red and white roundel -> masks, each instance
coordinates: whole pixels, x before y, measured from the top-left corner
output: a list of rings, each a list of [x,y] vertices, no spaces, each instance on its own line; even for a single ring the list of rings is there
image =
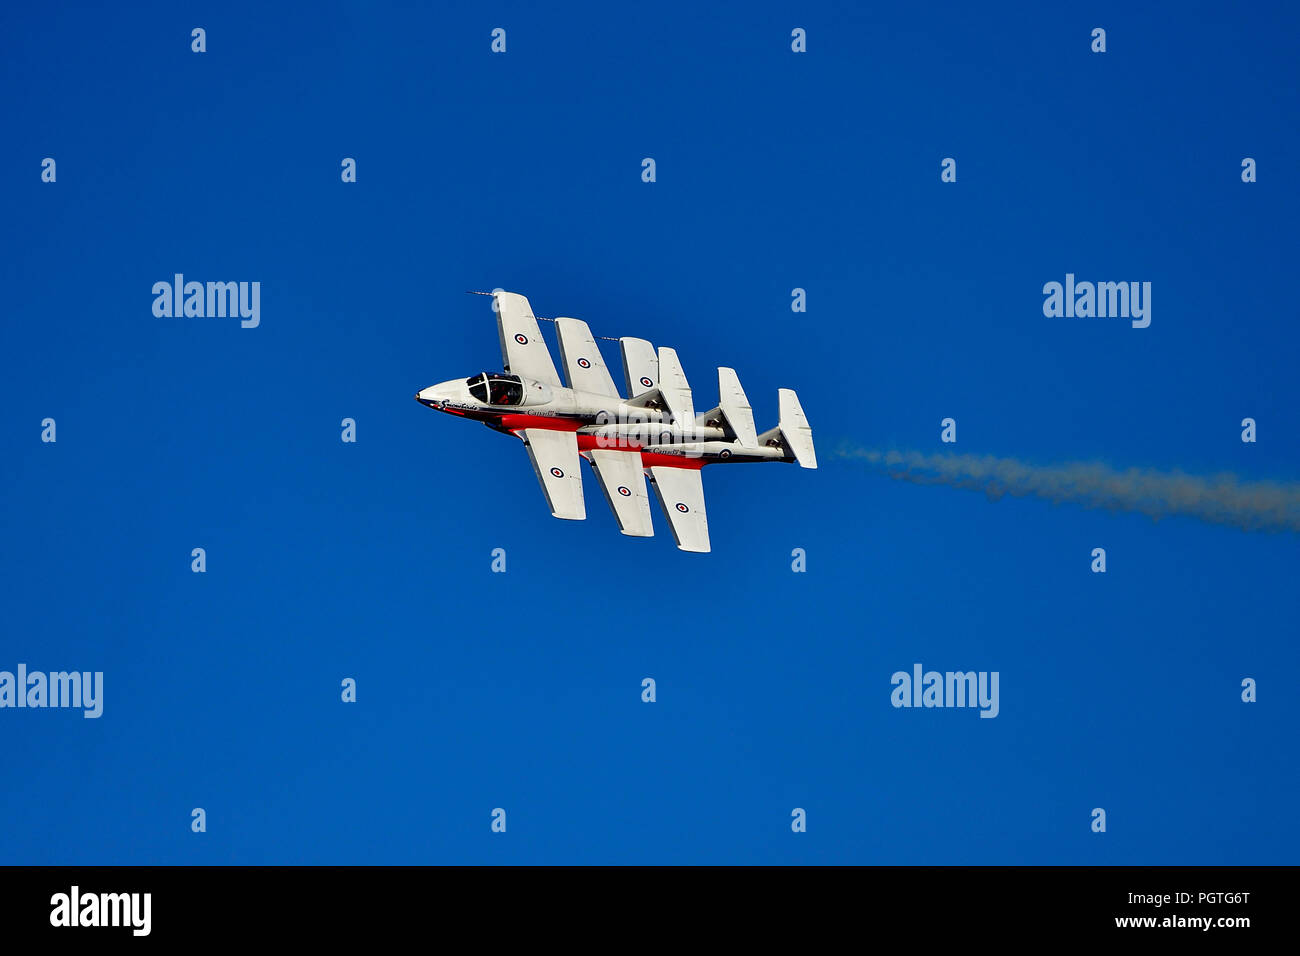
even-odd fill
[[[514,336],[516,342],[521,345],[525,345],[529,342],[527,336],[521,333],[519,333]]]
[[[578,366],[584,369],[589,369],[591,366],[591,362],[584,357],[579,357],[577,361]]]
[[[684,503],[678,502],[675,506],[678,511],[682,513],[686,513],[690,510],[688,506]]]
[[[564,477],[564,473],[559,467],[555,467],[550,470],[551,474],[556,478],[560,478]]]
[[[652,380],[647,377],[643,376],[640,380],[640,382],[644,387],[648,388],[653,387],[654,384]]]
[[[617,490],[620,495],[626,497],[631,495],[630,489],[625,486],[618,486]]]

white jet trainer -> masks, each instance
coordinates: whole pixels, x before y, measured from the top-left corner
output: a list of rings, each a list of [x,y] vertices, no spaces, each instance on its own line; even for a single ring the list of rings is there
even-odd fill
[[[567,387],[561,381],[526,297],[505,291],[494,294],[505,373],[484,373],[431,386],[414,395],[421,404],[517,436],[524,442],[552,514],[559,519],[586,519],[579,456],[589,461],[624,535],[648,537],[653,534],[645,477],[649,477],[680,549],[696,553],[710,550],[701,472],[704,464],[770,461],[798,462],[803,468],[817,468],[811,429],[793,389],[779,389],[779,425],[757,435],[750,406],[733,369],[718,368],[719,400],[716,408],[696,415],[688,383],[674,350],[637,338],[619,338],[628,398],[620,397],[587,323],[573,318],[555,318]]]

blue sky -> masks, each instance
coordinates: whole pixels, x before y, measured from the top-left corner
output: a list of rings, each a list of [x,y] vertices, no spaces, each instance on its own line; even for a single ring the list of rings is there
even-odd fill
[[[152,4],[113,10],[7,7],[0,14],[7,148],[2,153],[5,334],[1,669],[104,671],[104,714],[0,709],[0,863],[1296,863],[1296,538],[895,482],[833,454],[840,445],[962,452],[1291,481],[1300,475],[1295,278],[1296,10],[1201,4],[862,8],[849,4],[448,6]],[[637,335],[677,348],[702,408],[713,402],[715,365],[737,369],[762,430],[775,422],[777,387],[797,388],[817,439],[822,467],[706,468],[712,555],[678,553],[660,513],[653,540],[623,538],[589,477],[587,522],[552,520],[517,441],[422,409],[410,396],[424,385],[501,366],[491,310],[465,289],[522,291],[540,315],[577,315],[601,335]],[[1044,318],[1041,286],[1065,276],[1153,282],[1153,323]],[[891,673],[925,668],[1000,672],[1000,715],[890,707]],[[153,317],[151,285],[178,272],[192,279],[261,281],[261,321]],[[958,420],[957,446],[939,444],[940,419]],[[1107,549],[1108,573],[1089,573],[1092,548]],[[1260,423],[1257,444],[1239,441],[1245,416]],[[488,51],[493,27],[507,29],[507,53]],[[342,157],[358,160],[358,182],[340,182]],[[1258,680],[1259,702],[1241,703],[1242,678]],[[807,289],[808,313],[790,312],[792,288]],[[958,182],[940,183],[942,158],[957,159]],[[808,53],[790,52],[792,28],[807,30]],[[206,548],[208,572],[190,573],[193,547]],[[793,807],[807,809],[808,832],[790,832]],[[1107,833],[1090,832],[1092,808],[1107,809]],[[342,678],[358,681],[358,702],[340,702]],[[193,807],[207,810],[207,833],[189,831]],[[493,807],[508,813],[506,834],[489,832]],[[1240,181],[1245,156],[1258,160],[1258,183]],[[194,26],[207,29],[207,53],[190,52]],[[342,418],[356,419],[358,442],[340,442]],[[1088,50],[1096,26],[1107,29],[1107,53]],[[40,182],[42,158],[56,158],[57,182]],[[39,441],[43,418],[57,420],[57,443]],[[489,572],[496,547],[507,549],[508,573]],[[807,573],[791,573],[793,548],[807,550]],[[657,182],[641,182],[642,158],[657,160]],[[657,680],[658,701],[640,702],[645,676]]]

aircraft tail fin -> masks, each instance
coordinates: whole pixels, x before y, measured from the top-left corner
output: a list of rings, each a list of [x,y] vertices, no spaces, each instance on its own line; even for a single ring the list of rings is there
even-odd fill
[[[779,389],[779,425],[758,436],[758,444],[781,448],[787,461],[797,461],[803,468],[817,469],[817,463],[811,428],[795,392],[790,389]]]
[[[658,386],[660,392],[675,422],[694,424],[695,416],[691,390],[675,350],[661,346],[658,350],[658,366],[661,377]]]
[[[751,408],[734,370],[729,368],[718,367],[719,406],[697,416],[696,425],[725,425],[733,437],[741,446],[753,448],[759,446]]]

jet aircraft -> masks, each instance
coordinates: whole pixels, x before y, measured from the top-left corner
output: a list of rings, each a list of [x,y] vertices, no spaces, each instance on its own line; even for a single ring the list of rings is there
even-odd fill
[[[812,432],[794,390],[779,389],[779,425],[758,435],[748,401],[733,368],[718,368],[719,402],[712,410],[696,414],[690,388],[675,351],[632,336],[619,338],[627,397],[620,397],[587,323],[573,318],[554,318],[567,385],[561,381],[527,297],[514,292],[493,292],[504,369],[440,383],[418,391],[416,401],[437,411],[484,424],[522,439],[553,516],[565,519],[586,519],[579,458],[588,460],[623,534],[647,538],[654,533],[645,480],[648,476],[681,551],[709,552],[710,546],[701,472],[705,464],[781,461],[817,468]]]

